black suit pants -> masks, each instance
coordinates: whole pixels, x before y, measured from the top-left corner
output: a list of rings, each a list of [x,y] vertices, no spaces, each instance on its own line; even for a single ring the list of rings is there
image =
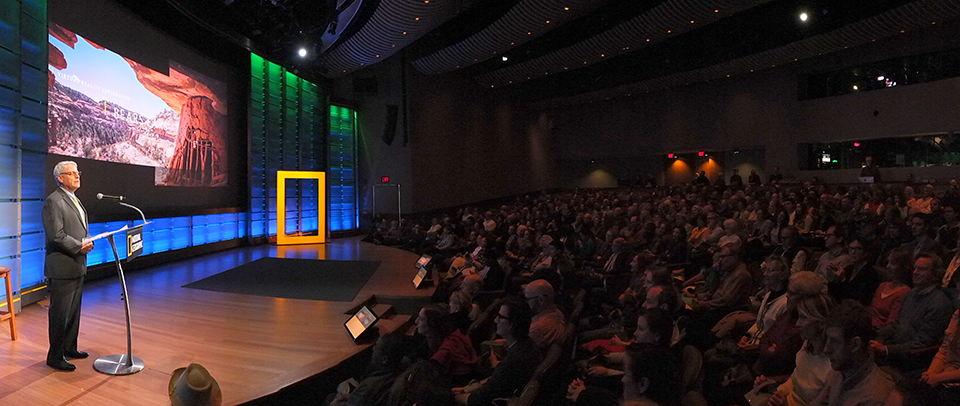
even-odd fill
[[[84,277],[68,279],[48,279],[48,284],[50,295],[50,303],[48,313],[48,329],[50,345],[47,356],[47,361],[56,362],[63,359],[65,352],[76,352],[80,321],[82,292]]]

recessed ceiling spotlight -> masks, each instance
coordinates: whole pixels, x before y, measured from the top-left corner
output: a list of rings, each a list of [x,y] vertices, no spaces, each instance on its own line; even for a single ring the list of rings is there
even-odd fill
[[[307,54],[307,50],[304,48],[300,48],[298,51],[298,55],[301,57],[305,57]]]
[[[855,91],[859,90],[859,89],[858,85],[854,85],[853,84],[852,89]]]
[[[568,7],[564,7],[565,12],[566,11],[568,11],[571,9]]]
[[[806,12],[802,12],[801,14],[800,12],[799,19],[804,22],[806,22],[807,21],[809,17],[807,13]]]
[[[509,59],[509,57],[504,55],[504,56],[501,57],[501,58],[503,62],[507,62]]]

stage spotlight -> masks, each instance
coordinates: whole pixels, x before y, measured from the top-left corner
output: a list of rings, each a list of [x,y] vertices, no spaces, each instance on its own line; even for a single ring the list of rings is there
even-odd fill
[[[853,85],[852,88],[852,90],[857,91],[859,90],[859,86],[857,85]]]
[[[507,62],[509,59],[509,57],[507,56],[502,56],[501,58],[503,62]]]
[[[799,18],[802,22],[806,22],[808,19],[809,18],[807,13],[803,12],[801,14],[800,12]]]
[[[298,55],[301,57],[306,57],[307,55],[307,50],[304,48],[300,48],[298,52]]]

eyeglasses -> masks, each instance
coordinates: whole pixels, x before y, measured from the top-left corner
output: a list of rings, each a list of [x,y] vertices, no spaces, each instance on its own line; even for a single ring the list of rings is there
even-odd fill
[[[70,172],[63,172],[59,174],[62,175],[67,175],[77,177],[81,176],[82,172],[78,171],[72,171]]]

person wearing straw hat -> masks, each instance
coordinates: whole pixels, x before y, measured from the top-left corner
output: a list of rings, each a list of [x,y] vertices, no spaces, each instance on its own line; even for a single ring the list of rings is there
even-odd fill
[[[222,394],[220,386],[204,367],[196,363],[192,363],[186,367],[179,368],[174,371],[169,382],[168,390],[172,406],[220,406],[222,402]]]

